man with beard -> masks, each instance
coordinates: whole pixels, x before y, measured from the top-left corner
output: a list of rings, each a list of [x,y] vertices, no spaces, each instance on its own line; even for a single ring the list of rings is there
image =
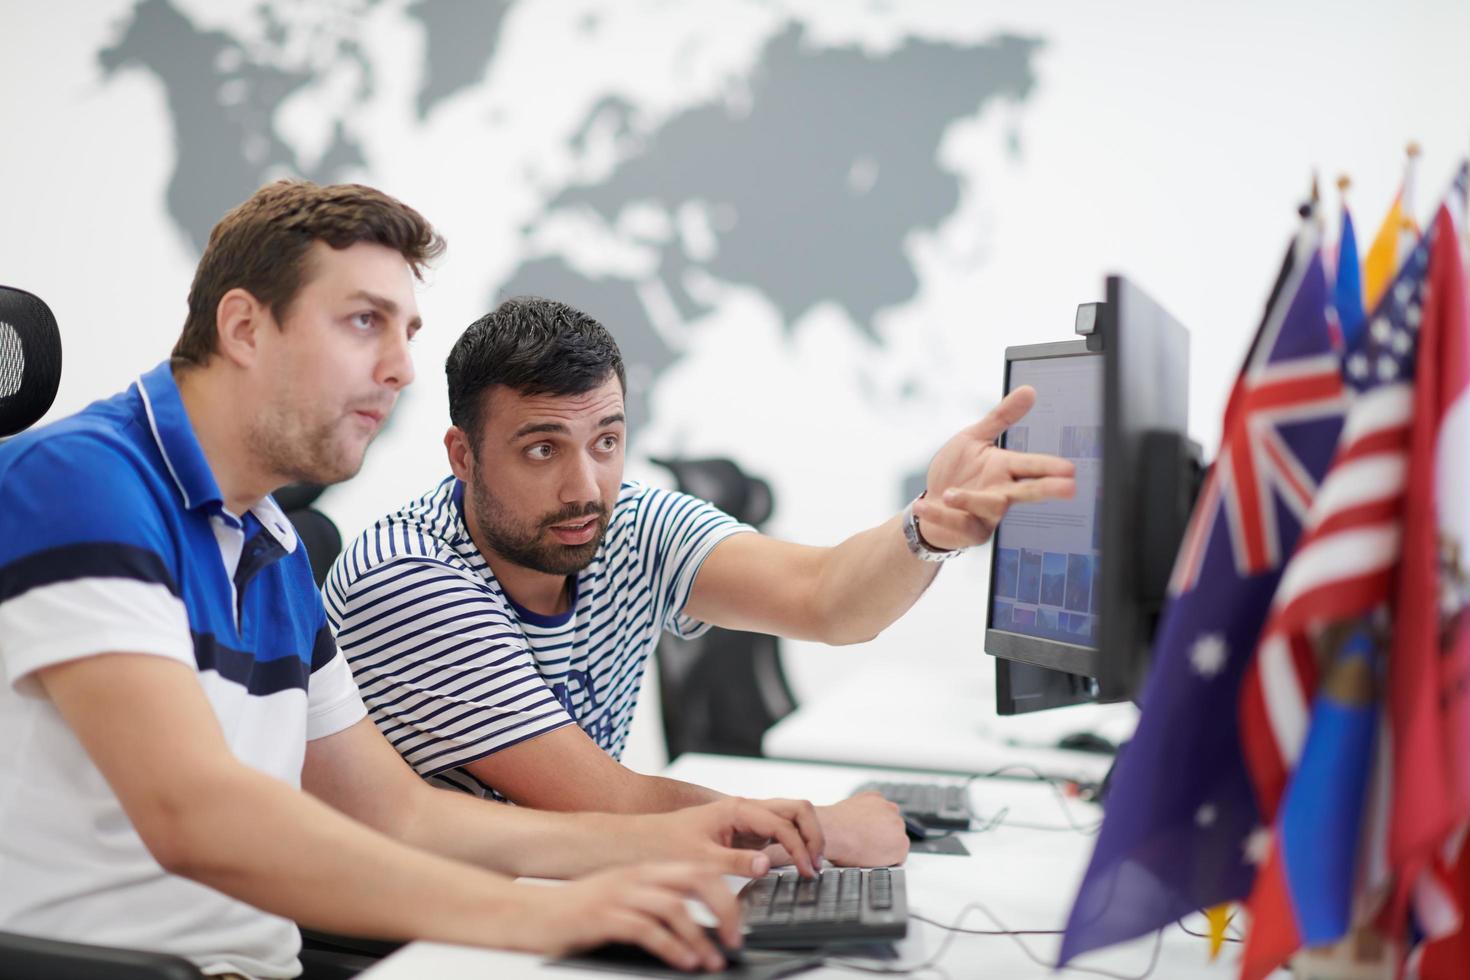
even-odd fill
[[[761,874],[770,859],[730,844],[780,839],[809,875],[822,841],[809,803],[725,801],[652,820],[605,814],[553,814],[484,804],[434,789],[415,776],[373,726],[330,632],[303,548],[269,493],[293,481],[328,483],[351,477],[413,371],[407,342],[420,327],[413,281],[444,244],[418,213],[370,188],[283,182],[264,188],[216,225],[198,267],[175,356],[144,374],[126,391],[0,446],[0,841],[0,931],[179,954],[217,976],[285,978],[299,974],[297,922],[334,932],[394,939],[418,938],[554,953],[615,941],[639,943],[676,966],[718,968],[724,961],[682,900],[697,893],[718,917],[725,942],[739,946],[738,910],[718,873]],[[622,863],[660,858],[700,862],[615,869],[555,889],[513,883],[506,875],[573,877]]]
[[[453,474],[429,493],[379,521],[344,551],[325,583],[328,614],[376,724],[417,771],[437,785],[544,809],[658,813],[718,799],[711,789],[631,771],[619,764],[646,660],[663,630],[691,638],[711,625],[842,644],[870,639],[905,612],[933,579],[938,559],[987,540],[1010,502],[1071,495],[1073,466],[1063,459],[1000,450],[993,439],[1028,411],[1035,393],[1025,387],[941,448],[929,468],[928,493],[902,514],[833,548],[807,547],[766,538],[697,498],[623,481],[625,368],[614,340],[596,320],[559,302],[527,297],[510,300],[466,329],[447,360],[451,420],[445,443]],[[903,860],[908,844],[896,807],[870,793],[819,809],[827,858],[838,864],[881,865]]]

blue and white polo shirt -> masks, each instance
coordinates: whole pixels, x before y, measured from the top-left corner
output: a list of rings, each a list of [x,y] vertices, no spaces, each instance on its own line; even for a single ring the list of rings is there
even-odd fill
[[[377,522],[343,551],[324,586],[328,615],[376,725],[412,766],[432,783],[490,797],[495,791],[462,767],[513,745],[574,723],[614,758],[621,758],[648,657],[663,630],[689,639],[709,628],[682,613],[701,564],[718,543],[735,534],[752,530],[708,503],[688,495],[624,482],[603,540],[591,564],[575,577],[570,611],[558,617],[541,616],[518,605],[506,595],[464,526],[462,484],[451,476],[429,493]]]
[[[307,741],[343,730],[365,716],[365,708],[331,636],[306,556],[289,522],[269,497],[242,516],[229,513],[184,408],[167,362],[120,394],[0,446],[0,665],[7,683],[0,687],[0,930],[85,942],[166,951],[188,957],[205,967],[265,977],[296,976],[300,937],[294,924],[164,871],[149,854],[111,790],[43,692],[34,674],[47,666],[114,651],[172,658],[193,668],[231,749],[242,762],[298,788]]]

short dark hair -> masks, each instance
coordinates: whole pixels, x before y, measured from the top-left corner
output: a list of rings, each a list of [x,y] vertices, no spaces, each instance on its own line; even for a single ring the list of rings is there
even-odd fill
[[[523,395],[577,395],[601,386],[612,373],[626,392],[625,367],[617,344],[605,327],[592,317],[564,303],[534,296],[519,296],[503,301],[495,310],[472,323],[457,340],[446,361],[451,422],[479,443],[485,394],[495,385],[503,385]]]
[[[218,348],[216,314],[220,300],[229,290],[242,287],[270,309],[277,322],[281,322],[308,278],[308,250],[316,240],[339,250],[364,241],[389,247],[401,253],[421,280],[423,266],[443,253],[445,242],[418,212],[376,189],[355,184],[321,186],[306,180],[281,180],[260,188],[250,198],[227,213],[214,228],[198,265],[189,295],[187,320],[171,355],[176,366],[202,366]]]

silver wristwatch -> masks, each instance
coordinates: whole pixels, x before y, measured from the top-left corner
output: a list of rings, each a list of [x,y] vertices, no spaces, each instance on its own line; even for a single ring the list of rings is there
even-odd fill
[[[926,491],[907,505],[902,515],[902,525],[905,541],[910,552],[922,561],[939,563],[946,561],[960,554],[963,549],[955,550],[938,550],[933,548],[923,539],[918,526],[918,520],[914,511],[914,504],[925,496]]]

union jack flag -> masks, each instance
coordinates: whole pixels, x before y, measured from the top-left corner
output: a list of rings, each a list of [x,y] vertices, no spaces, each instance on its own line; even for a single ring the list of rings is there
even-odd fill
[[[1336,353],[1304,342],[1300,332],[1283,330],[1295,305],[1273,302],[1267,319],[1255,340],[1227,404],[1220,455],[1207,478],[1187,530],[1170,586],[1175,595],[1192,590],[1198,583],[1206,549],[1221,506],[1225,511],[1236,569],[1241,577],[1262,574],[1279,566],[1285,554],[1276,500],[1286,507],[1300,527],[1318,487],[1312,472],[1320,472],[1319,460],[1303,461],[1298,448],[1304,446],[1320,453],[1321,439],[1291,440],[1282,432],[1285,426],[1314,421],[1337,422],[1344,411],[1340,359]],[[1307,275],[1320,275],[1317,224],[1309,221],[1276,288],[1279,295],[1297,296]]]

